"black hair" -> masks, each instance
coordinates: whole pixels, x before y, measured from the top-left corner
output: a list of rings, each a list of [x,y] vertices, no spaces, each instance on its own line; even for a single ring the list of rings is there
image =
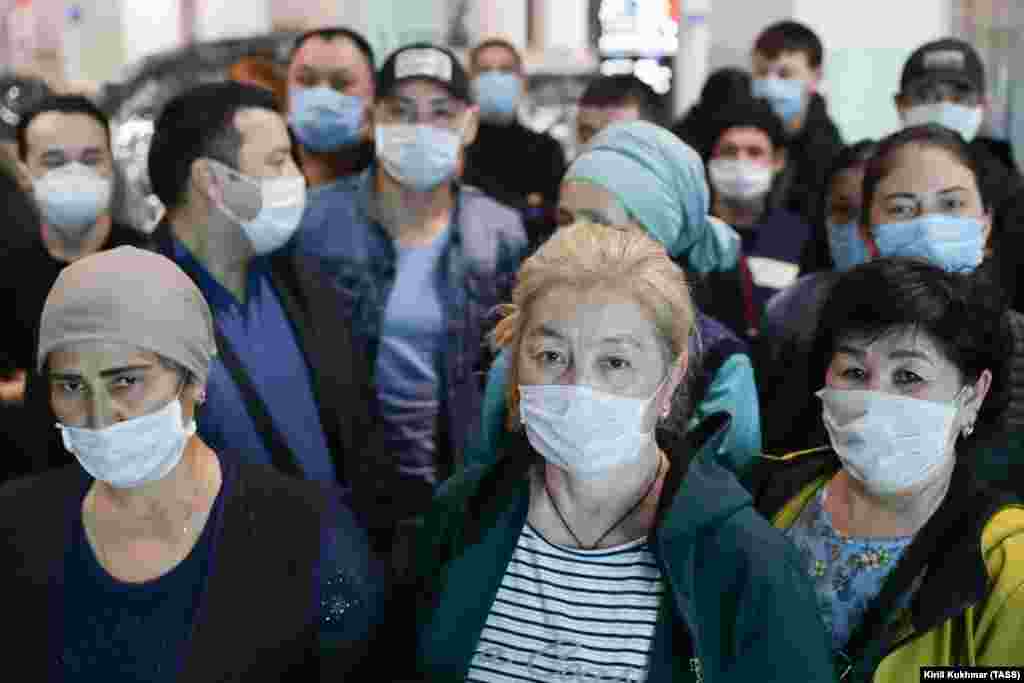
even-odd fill
[[[863,200],[862,221],[864,225],[871,226],[870,215],[871,205],[880,182],[894,170],[899,152],[905,147],[912,145],[942,149],[970,171],[975,178],[984,208],[989,211],[993,205],[989,184],[984,181],[980,163],[971,148],[957,132],[937,124],[928,124],[905,128],[882,140],[866,167],[863,188]]]
[[[502,48],[512,53],[515,59],[518,70],[522,71],[524,66],[521,54],[515,46],[508,40],[501,38],[489,38],[475,46],[469,53],[469,65],[471,69],[475,70],[478,57],[482,51],[491,48]]]
[[[710,112],[715,108],[736,101],[745,101],[751,97],[751,74],[744,69],[736,67],[723,67],[713,72],[707,79],[700,93],[699,105],[703,108],[708,108]]]
[[[64,114],[79,114],[89,116],[102,126],[106,133],[108,150],[111,146],[110,136],[111,134],[109,118],[91,100],[79,95],[53,95],[45,98],[19,120],[16,131],[19,158],[23,161],[27,159],[28,151],[27,131],[32,122],[37,116],[50,112],[58,112]]]
[[[813,69],[819,68],[823,61],[823,44],[815,32],[803,24],[790,20],[775,23],[763,30],[756,40],[754,46],[754,51],[760,53],[769,59],[774,59],[784,52],[798,52],[806,55],[809,66]]]
[[[376,63],[374,51],[367,39],[357,32],[347,27],[333,27],[321,28],[308,31],[299,36],[294,43],[289,58],[289,62],[293,61],[297,53],[306,42],[314,38],[319,38],[325,41],[330,41],[340,38],[345,38],[353,43],[366,59],[372,78],[376,80]]]
[[[1009,381],[1014,341],[1001,289],[982,273],[952,273],[921,259],[901,258],[879,258],[860,265],[841,275],[832,286],[821,311],[810,364],[821,386],[837,346],[847,340],[875,340],[902,329],[926,333],[942,355],[959,369],[964,385],[975,383],[985,369],[992,373],[991,388],[978,417],[978,425],[996,425],[1009,400]]]
[[[713,114],[707,129],[707,151],[709,155],[725,133],[732,128],[753,128],[764,132],[770,140],[776,153],[787,148],[788,136],[783,123],[767,102],[762,99],[749,98],[728,103]]]
[[[657,124],[662,124],[664,116],[664,102],[648,84],[631,74],[619,74],[607,76],[600,76],[591,81],[586,87],[579,100],[579,106],[607,107],[627,105],[636,105],[642,119]]]
[[[236,113],[241,109],[255,108],[280,112],[272,94],[263,88],[231,82],[221,82],[199,85],[172,99],[164,108],[156,122],[148,156],[148,172],[153,192],[168,209],[178,206],[184,196],[194,160],[204,157],[211,158],[234,168],[238,168],[238,155],[242,142],[241,135],[234,123]]]

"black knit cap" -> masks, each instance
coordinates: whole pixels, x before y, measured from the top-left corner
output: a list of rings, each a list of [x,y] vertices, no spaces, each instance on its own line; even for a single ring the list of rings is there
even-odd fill
[[[455,54],[449,49],[427,42],[406,45],[392,53],[382,66],[378,76],[377,90],[379,96],[389,96],[400,82],[417,78],[430,80],[440,85],[449,91],[451,95],[468,103],[473,102],[468,76]]]

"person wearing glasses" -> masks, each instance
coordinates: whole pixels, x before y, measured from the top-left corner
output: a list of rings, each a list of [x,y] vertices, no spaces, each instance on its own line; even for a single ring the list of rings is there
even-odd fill
[[[428,505],[435,487],[461,460],[467,438],[479,422],[482,397],[481,375],[488,365],[483,342],[490,311],[507,298],[515,274],[528,246],[520,214],[457,180],[465,148],[476,139],[478,116],[468,75],[450,50],[423,42],[402,47],[387,59],[378,75],[376,99],[369,112],[377,159],[352,186],[335,189],[331,202],[316,202],[307,214],[296,248],[319,258],[345,304],[339,314],[351,320],[358,347],[366,353],[376,393],[376,414],[380,448],[394,453],[403,493],[388,491],[388,497],[402,504],[401,516],[414,516]]]

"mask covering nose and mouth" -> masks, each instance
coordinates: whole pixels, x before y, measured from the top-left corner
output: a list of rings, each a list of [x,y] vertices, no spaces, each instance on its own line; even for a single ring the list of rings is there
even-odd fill
[[[644,448],[654,440],[654,431],[643,429],[643,422],[665,382],[663,381],[649,398],[641,399],[604,393],[585,385],[520,385],[520,414],[530,444],[549,463],[579,477],[595,477],[635,461],[642,456]]]
[[[180,396],[156,412],[120,422],[102,429],[91,429],[72,427],[57,423],[65,448],[74,455],[82,467],[94,478],[107,483],[116,488],[134,488],[163,478],[181,461],[189,439],[197,431],[194,418],[185,426]]]
[[[969,107],[964,105],[947,102],[941,102],[930,104],[918,105],[907,110],[903,115],[904,127],[909,127],[930,124],[937,124],[957,132],[968,143],[972,142],[976,137],[983,121],[983,110],[979,107]]]
[[[774,173],[771,167],[747,161],[720,158],[710,161],[708,169],[711,183],[716,192],[724,198],[729,200],[750,201],[764,197],[771,189]]]
[[[490,122],[508,122],[515,118],[521,94],[521,84],[518,76],[513,73],[494,71],[490,71],[482,74],[475,79],[473,86],[476,101],[480,109],[481,118]]]
[[[457,168],[462,139],[461,132],[424,124],[384,124],[376,126],[376,150],[380,163],[390,176],[406,187],[421,192],[429,191],[454,177]]]
[[[360,141],[360,133],[364,118],[365,102],[361,97],[345,95],[327,86],[310,88],[295,88],[290,95],[290,107],[289,122],[296,136],[303,146],[314,152],[322,153],[352,146]]]
[[[76,161],[51,170],[34,182],[34,195],[43,217],[47,224],[68,239],[77,241],[83,238],[93,226],[101,215],[109,211],[114,186],[111,180],[102,176],[93,168]]]
[[[258,207],[249,206],[256,215],[250,219],[244,219],[229,207],[233,204],[226,197],[217,205],[223,212],[240,226],[257,255],[266,255],[284,246],[297,231],[303,218],[306,202],[306,183],[302,175],[259,179],[246,176],[218,162],[213,163],[237,183],[241,183],[246,187],[237,189],[236,198],[242,199],[234,205],[258,203]],[[231,194],[232,190],[228,187],[224,194]]]

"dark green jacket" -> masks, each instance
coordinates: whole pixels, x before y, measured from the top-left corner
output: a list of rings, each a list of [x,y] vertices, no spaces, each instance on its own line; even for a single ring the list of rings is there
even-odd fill
[[[796,553],[783,536],[753,511],[751,498],[733,476],[706,455],[715,451],[729,419],[718,413],[683,440],[659,433],[658,440],[673,462],[664,486],[651,546],[668,587],[654,636],[647,681],[700,681],[704,683],[793,682],[834,681],[833,669],[815,600]],[[397,608],[411,614],[415,604],[415,623],[406,624],[406,634],[415,641],[415,671],[393,676],[394,680],[464,681],[480,635],[526,519],[529,501],[528,469],[540,460],[521,435],[492,466],[472,468],[450,480],[442,489],[418,537],[404,594],[399,595]]]

